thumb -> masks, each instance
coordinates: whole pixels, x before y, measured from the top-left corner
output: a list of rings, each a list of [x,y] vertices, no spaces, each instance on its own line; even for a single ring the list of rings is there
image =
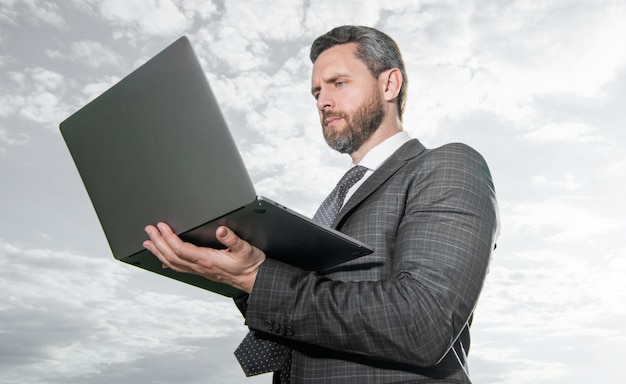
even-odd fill
[[[229,228],[224,226],[217,227],[216,234],[217,240],[233,252],[237,252],[242,248],[245,243],[245,241],[240,238]]]

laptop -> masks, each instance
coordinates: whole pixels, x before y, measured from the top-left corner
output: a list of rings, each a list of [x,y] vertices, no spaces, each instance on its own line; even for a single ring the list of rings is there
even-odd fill
[[[148,238],[144,231],[145,225],[166,222],[182,239],[200,246],[223,248],[214,235],[217,227],[223,225],[230,227],[241,237],[262,250],[270,257],[308,270],[319,271],[373,252],[370,247],[337,231],[321,225],[269,199],[257,195],[244,163],[190,43],[186,37],[182,37],[61,123],[60,130],[94,207],[114,257],[123,262],[229,297],[241,294],[237,289],[193,275],[162,268],[160,261],[141,245]]]

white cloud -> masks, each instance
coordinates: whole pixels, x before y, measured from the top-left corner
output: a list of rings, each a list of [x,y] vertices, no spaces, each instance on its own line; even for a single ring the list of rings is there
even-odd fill
[[[203,0],[183,0],[178,3],[180,3],[184,13],[191,17],[197,16],[202,20],[207,20],[216,13],[217,7],[213,1]]]
[[[96,41],[84,40],[72,43],[71,48],[73,58],[78,61],[86,64],[94,68],[98,68],[104,65],[122,66],[123,62],[122,58],[118,53]]]
[[[384,27],[392,35],[397,32],[399,44],[403,52],[410,78],[408,121],[419,121],[421,135],[434,136],[442,120],[450,119],[474,110],[489,111],[506,117],[518,127],[526,130],[546,123],[537,118],[542,111],[531,103],[536,96],[548,94],[599,96],[603,87],[615,79],[617,71],[626,64],[626,26],[622,21],[626,15],[626,5],[622,2],[609,2],[605,8],[585,3],[553,2],[532,4],[524,1],[498,2],[474,2],[445,1],[426,4],[394,14],[386,20]]]
[[[551,186],[561,190],[574,191],[580,189],[583,184],[576,176],[570,173],[565,173],[567,174],[557,176],[556,178],[551,178],[541,175],[531,177],[531,182],[536,185],[544,187],[545,186]]]
[[[224,301],[201,301],[173,294],[156,293],[148,291],[134,292],[132,281],[145,272],[117,262],[110,258],[102,258],[65,251],[31,248],[0,239],[0,261],[5,267],[0,272],[0,283],[4,288],[0,303],[0,311],[3,316],[3,342],[0,348],[0,356],[11,356],[11,362],[0,362],[4,378],[18,377],[27,378],[34,382],[49,378],[71,378],[97,372],[107,365],[137,361],[150,355],[174,356],[180,353],[200,353],[221,340],[243,330],[241,316],[230,302]]]
[[[73,0],[74,7],[110,22],[114,28],[112,32],[113,38],[127,40],[131,45],[138,45],[137,40],[145,41],[151,38],[170,37],[190,32],[195,22],[204,22],[211,19],[216,13],[218,9],[214,1],[206,0],[182,0],[178,1],[162,0]]]
[[[604,138],[598,134],[596,128],[582,123],[548,123],[524,134],[523,137],[530,140],[549,142],[557,142],[570,141],[584,143],[604,141]]]
[[[60,99],[54,94],[47,92],[36,94],[34,94],[27,98],[25,105],[20,109],[20,115],[25,118],[33,121],[37,123],[48,124],[55,124],[62,120],[67,114],[64,110],[67,110],[61,104]]]
[[[544,201],[535,201],[524,203],[517,203],[510,207],[506,207],[506,222],[507,232],[533,234],[539,239],[547,240],[562,244],[574,245],[601,235],[608,235],[624,224],[623,220],[610,216],[606,216],[594,209],[593,205],[587,206],[592,201],[588,198],[570,197],[564,196],[560,198],[551,198]]]
[[[616,181],[620,181],[626,173],[626,157],[616,159],[612,162],[607,163],[604,168],[600,170],[601,174],[606,180],[611,182],[606,184],[612,184],[617,188],[614,188],[620,191],[624,189],[624,183],[616,183]]]
[[[179,34],[191,25],[191,21],[178,7],[175,3],[169,0],[105,0],[101,2],[99,9],[105,18],[112,21],[119,25],[131,25],[136,27],[141,34],[156,36],[168,36]],[[192,10],[193,8],[193,3],[186,3]],[[200,9],[204,12],[205,8]]]
[[[19,72],[9,72],[9,77],[13,82],[15,86],[15,93],[12,97],[7,97],[9,107],[7,111],[2,113],[6,115],[17,111],[20,116],[34,122],[42,124],[50,127],[56,127],[61,120],[68,115],[69,108],[64,99],[64,95],[67,89],[68,82],[64,76],[59,73],[42,68],[26,68]]]
[[[217,30],[211,27],[204,27],[194,35],[197,41],[203,45],[198,47],[200,54],[207,52],[204,57],[211,62],[216,63],[220,62],[224,64],[226,70],[235,73],[250,71],[256,71],[261,69],[269,63],[269,47],[264,41],[256,39],[252,39],[235,26],[230,25],[221,27]]]
[[[110,76],[85,85],[82,89],[82,93],[86,96],[83,103],[85,103],[94,99],[115,84],[120,81],[120,78],[115,76]]]
[[[312,31],[315,37],[326,32],[332,28],[340,25],[351,24],[374,26],[380,19],[380,12],[382,8],[381,2],[375,1],[371,1],[349,0],[351,1],[332,2],[332,5],[328,3],[317,1],[311,1],[305,15],[306,17],[304,24],[308,30]]]
[[[617,371],[611,363],[619,359],[619,346],[626,337],[623,327],[617,325],[626,321],[626,309],[614,304],[626,301],[626,285],[621,277],[626,273],[625,247],[606,252],[610,246],[583,246],[579,243],[572,246],[546,247],[529,235],[531,250],[524,252],[516,251],[506,243],[496,251],[475,318],[470,367],[490,375],[473,375],[476,381],[488,383],[528,383],[547,382],[560,377],[559,382],[578,382],[581,373],[585,374],[587,367],[607,365],[608,370],[602,374],[611,379]],[[581,366],[571,363],[583,358],[589,365]],[[580,350],[591,351],[581,357]],[[514,339],[519,341],[514,343],[506,342]],[[607,241],[599,239],[598,243]]]
[[[519,348],[512,347],[504,348],[491,348],[481,345],[472,352],[471,361],[478,359],[486,361],[482,364],[487,364],[493,366],[505,366],[509,369],[495,377],[484,378],[473,376],[471,377],[477,381],[487,384],[530,384],[562,378],[572,371],[568,364],[551,361],[542,361],[539,359],[533,359],[532,356],[520,356],[520,352]]]
[[[270,6],[266,1],[260,0],[254,0],[243,2],[223,2],[226,9],[225,14],[220,23],[222,27],[233,26],[238,26],[237,33],[245,37],[251,41],[264,40],[287,41],[296,39],[304,34],[303,26],[304,14],[305,12],[303,0],[281,0],[273,1]]]
[[[30,71],[31,78],[35,83],[37,89],[56,90],[62,86],[64,82],[64,78],[61,74],[42,68],[35,68]]]
[[[0,6],[2,6],[2,12],[0,12],[0,22],[12,24],[14,23],[14,20],[18,12],[14,8],[17,0],[0,0]]]
[[[0,153],[6,152],[5,146],[13,146],[22,145],[28,142],[28,135],[22,133],[12,134],[4,128],[0,127]]]
[[[52,59],[67,59],[84,64],[91,68],[98,69],[103,66],[123,67],[124,61],[119,53],[97,41],[84,40],[71,43],[69,53],[65,53],[58,50],[45,50],[46,55]]]
[[[58,5],[53,2],[48,1],[30,0],[2,0],[0,3],[2,6],[2,11],[0,14],[0,20],[12,24],[17,25],[19,17],[25,17],[31,23],[36,25],[43,24],[48,24],[56,27],[60,29],[64,29],[68,26],[67,22],[60,12]]]
[[[508,85],[508,89],[526,93],[569,92],[592,95],[615,75],[616,66],[623,64],[626,56],[621,48],[626,41],[626,28],[622,22],[626,9],[620,1],[605,7],[599,7],[585,3],[577,3],[567,7],[566,2],[538,3],[532,4],[522,1],[504,3],[494,2],[485,6],[477,6],[472,17],[473,49],[484,67]]]
[[[0,95],[0,117],[4,117],[8,116],[13,113],[14,113],[15,109],[15,105],[18,101],[19,98],[14,96],[13,97],[9,96],[4,96]]]

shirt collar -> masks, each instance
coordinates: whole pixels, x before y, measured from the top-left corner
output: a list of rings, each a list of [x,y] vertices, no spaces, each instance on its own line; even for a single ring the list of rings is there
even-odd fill
[[[365,167],[372,171],[376,171],[394,152],[411,139],[411,138],[406,131],[401,131],[387,139],[370,150],[362,159],[358,165],[364,166]]]

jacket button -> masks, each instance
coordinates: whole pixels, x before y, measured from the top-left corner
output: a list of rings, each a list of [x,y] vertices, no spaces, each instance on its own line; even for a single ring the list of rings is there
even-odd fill
[[[294,331],[292,327],[290,326],[286,326],[284,330],[284,335],[287,336],[292,336],[294,335]]]
[[[265,324],[267,329],[270,331],[273,331],[274,325],[274,323],[270,320],[266,320]]]

